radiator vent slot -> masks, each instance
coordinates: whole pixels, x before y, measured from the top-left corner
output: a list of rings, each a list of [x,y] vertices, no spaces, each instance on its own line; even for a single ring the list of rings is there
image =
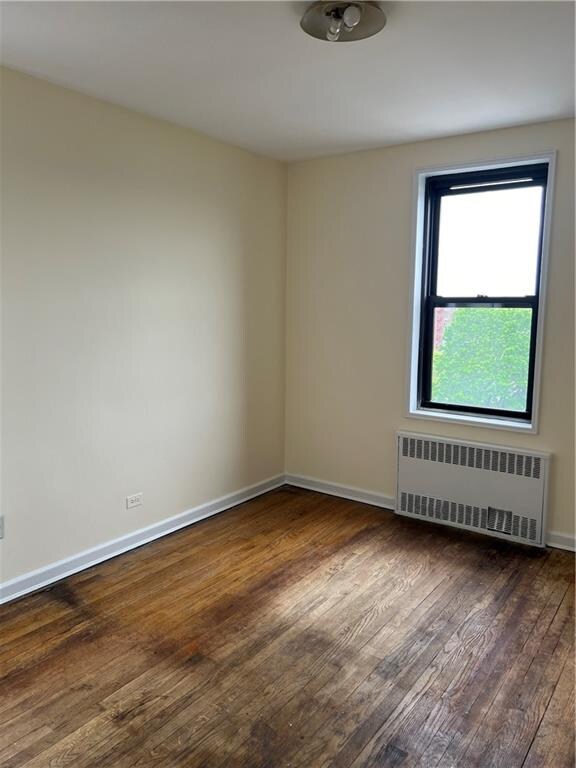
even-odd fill
[[[487,471],[503,473],[511,475],[541,479],[541,457],[502,450],[446,442],[430,439],[411,437],[402,437],[402,457],[472,468]]]
[[[493,531],[510,535],[512,534],[513,520],[513,515],[512,511],[499,509],[492,507],[488,507],[488,520],[487,529]]]
[[[450,523],[470,529],[484,532],[491,531],[506,534],[532,542],[536,541],[537,534],[536,521],[509,511],[492,508],[485,508],[469,505],[408,492],[402,492],[400,498],[400,511],[408,514],[446,523]]]

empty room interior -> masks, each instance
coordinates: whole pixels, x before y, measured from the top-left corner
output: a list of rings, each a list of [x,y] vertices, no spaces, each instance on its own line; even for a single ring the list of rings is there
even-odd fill
[[[567,1],[459,2],[311,2],[0,2],[0,436],[0,768],[575,768],[574,594],[575,590],[575,4]]]

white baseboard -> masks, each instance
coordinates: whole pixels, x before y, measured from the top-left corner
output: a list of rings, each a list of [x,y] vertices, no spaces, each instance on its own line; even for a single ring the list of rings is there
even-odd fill
[[[576,552],[576,537],[552,531],[549,531],[547,535],[547,546],[561,549]]]
[[[287,474],[284,479],[287,484],[369,504],[395,511],[395,498],[381,494],[351,486],[346,486],[309,477]],[[556,532],[550,531],[547,536],[546,544],[551,547],[576,552],[576,537]]]
[[[284,475],[279,475],[258,483],[186,511],[180,514],[100,545],[0,584],[0,605],[45,587],[53,583],[99,563],[136,548],[187,526],[249,500],[281,486],[285,483]]]
[[[343,485],[329,482],[305,476],[288,474],[284,476],[286,484],[302,488],[316,491],[384,508],[394,510],[395,502],[395,498],[378,493],[364,490],[356,487]]]
[[[0,605],[38,590],[99,563],[131,550],[251,499],[286,484],[376,506],[394,511],[395,499],[387,495],[304,476],[288,474],[279,475],[196,507],[178,515],[64,559],[0,584]],[[548,532],[547,546],[576,552],[576,537],[556,532]]]

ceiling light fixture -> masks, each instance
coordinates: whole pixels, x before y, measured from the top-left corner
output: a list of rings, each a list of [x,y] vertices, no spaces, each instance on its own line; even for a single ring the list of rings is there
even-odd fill
[[[386,24],[386,16],[380,7],[374,2],[327,2],[323,0],[312,4],[303,15],[300,25],[305,32],[315,38],[331,42],[346,42],[364,39],[372,36],[379,32]]]

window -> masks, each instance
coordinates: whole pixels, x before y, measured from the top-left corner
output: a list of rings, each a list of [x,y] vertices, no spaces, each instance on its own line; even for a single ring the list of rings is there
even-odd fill
[[[473,421],[500,420],[530,427],[534,413],[534,397],[540,305],[544,224],[549,165],[549,161],[438,174],[423,174],[421,179],[420,258],[417,277],[414,338],[418,343],[412,379],[411,411],[465,418]]]

